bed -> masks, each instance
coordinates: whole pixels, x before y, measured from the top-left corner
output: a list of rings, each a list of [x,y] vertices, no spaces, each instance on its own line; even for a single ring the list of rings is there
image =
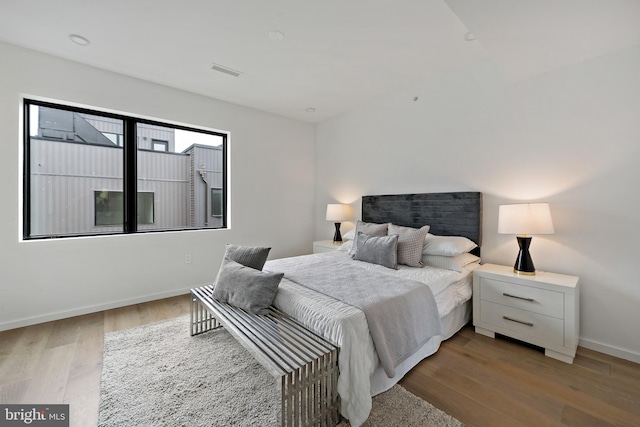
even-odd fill
[[[423,269],[401,265],[395,270],[373,263],[354,260],[349,253],[351,245],[347,241],[339,251],[267,261],[264,270],[284,272],[285,276],[278,289],[273,304],[278,309],[301,322],[308,328],[340,347],[338,389],[341,399],[341,414],[355,426],[362,424],[370,414],[372,397],[389,389],[420,361],[436,352],[442,341],[451,337],[471,319],[471,307],[472,271],[480,265],[477,261],[463,266],[456,271],[427,265]],[[326,265],[326,271],[353,271],[360,275],[378,276],[391,283],[397,276],[427,284],[434,298],[441,327],[436,334],[420,344],[415,351],[400,360],[391,372],[381,363],[364,310],[302,285],[296,274],[301,265]],[[366,196],[362,197],[362,222],[376,224],[392,223],[398,226],[418,228],[428,225],[430,236],[460,236],[478,245],[470,252],[478,256],[481,242],[481,192],[453,192],[402,195]],[[342,280],[334,275],[330,280],[337,282]]]

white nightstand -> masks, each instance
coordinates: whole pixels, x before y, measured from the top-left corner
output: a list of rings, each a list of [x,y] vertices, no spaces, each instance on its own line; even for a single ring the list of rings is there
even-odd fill
[[[336,251],[341,247],[344,242],[334,242],[331,240],[325,240],[321,241],[317,241],[313,242],[313,253],[319,253]]]
[[[480,268],[475,270],[473,280],[473,322],[477,333],[494,338],[497,333],[545,348],[545,355],[569,363],[573,363],[579,338],[579,277],[538,271],[532,276],[515,274],[512,267],[489,264],[485,264]]]

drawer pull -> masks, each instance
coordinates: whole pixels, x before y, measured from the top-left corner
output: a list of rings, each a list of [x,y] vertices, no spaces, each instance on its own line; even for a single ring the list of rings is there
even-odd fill
[[[533,298],[522,297],[514,295],[509,294],[507,293],[503,293],[503,296],[519,299],[531,302],[535,301],[534,300]]]
[[[507,316],[503,316],[503,319],[506,320],[522,324],[528,326],[533,327],[534,325],[533,323],[529,322],[527,322],[511,318]]]

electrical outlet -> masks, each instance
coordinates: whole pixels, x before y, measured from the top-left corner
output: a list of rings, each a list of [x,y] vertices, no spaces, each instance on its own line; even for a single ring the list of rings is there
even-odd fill
[[[185,265],[186,264],[191,264],[192,260],[192,255],[190,254],[186,254],[184,258]]]

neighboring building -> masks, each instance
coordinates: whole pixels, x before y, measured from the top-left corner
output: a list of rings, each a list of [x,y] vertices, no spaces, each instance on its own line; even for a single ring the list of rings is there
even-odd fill
[[[123,141],[123,126],[121,120],[39,106],[38,133],[30,137],[31,236],[48,236],[122,231]],[[138,151],[137,157],[138,219],[138,230],[163,229],[182,229],[196,227],[223,227],[223,147],[193,144],[180,153],[175,152],[175,129],[141,123],[137,129]]]

